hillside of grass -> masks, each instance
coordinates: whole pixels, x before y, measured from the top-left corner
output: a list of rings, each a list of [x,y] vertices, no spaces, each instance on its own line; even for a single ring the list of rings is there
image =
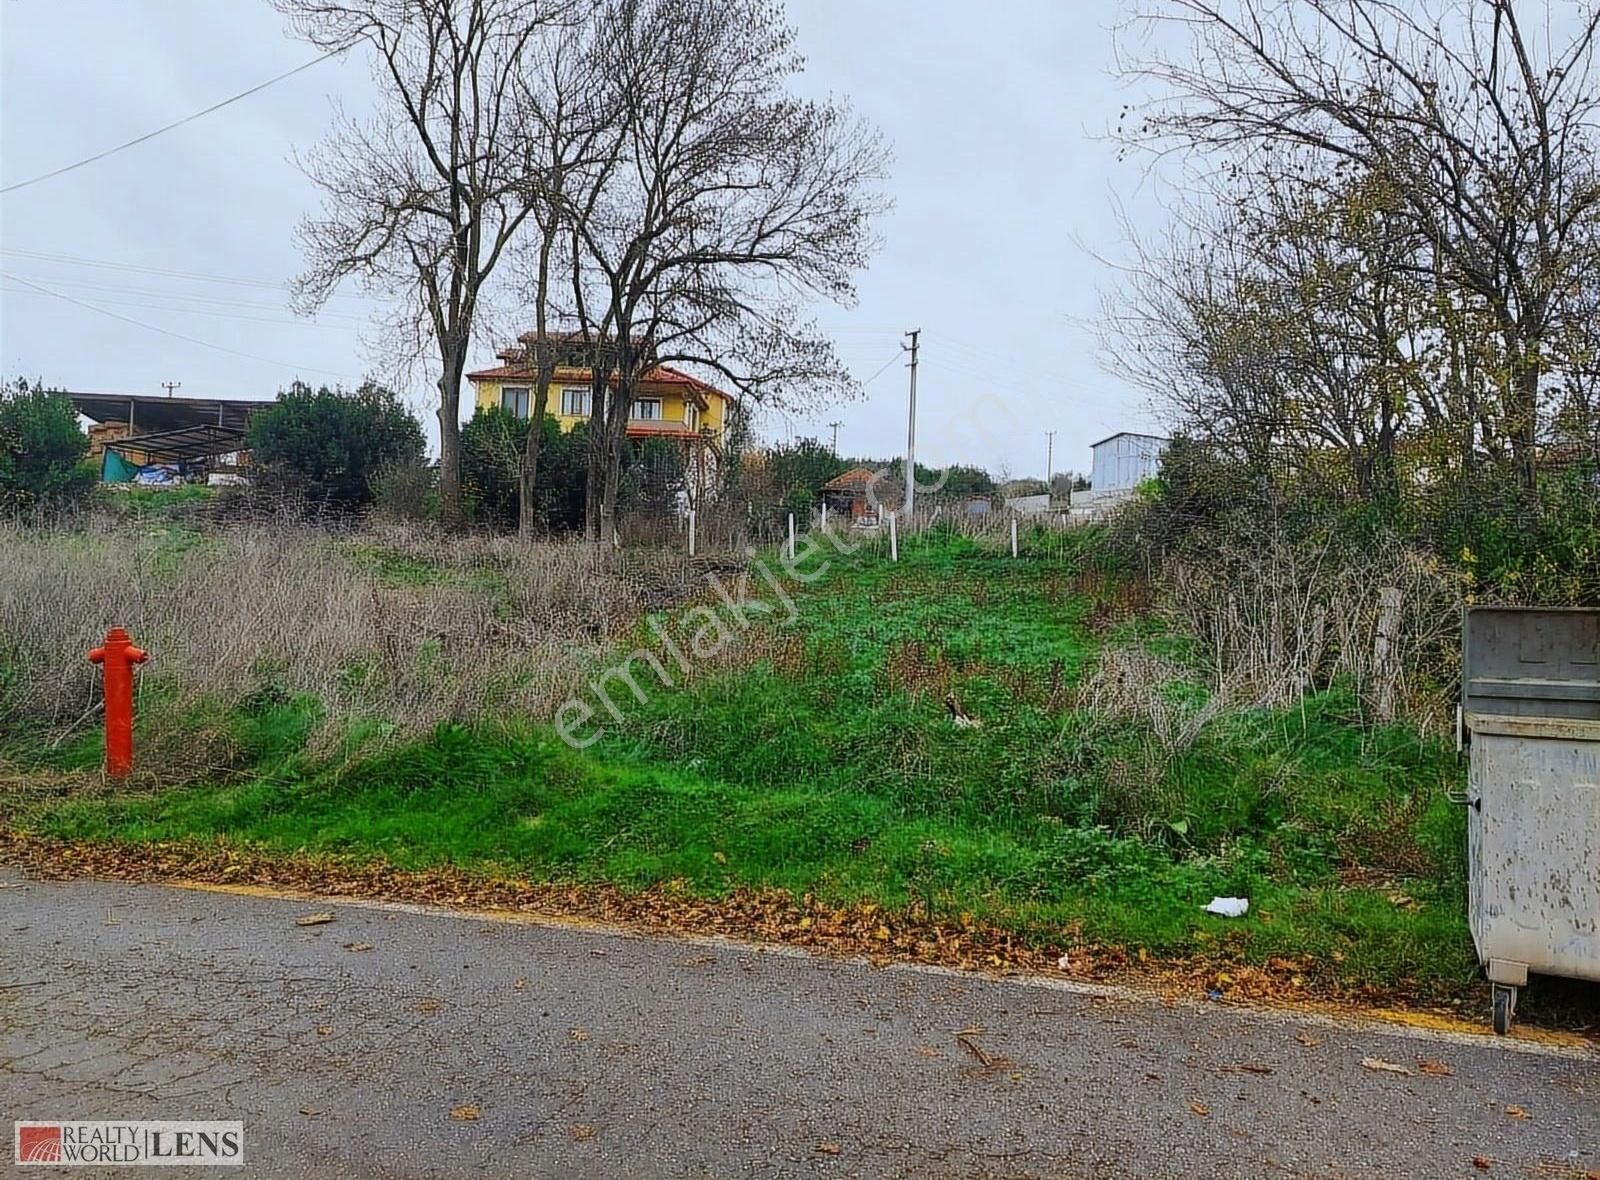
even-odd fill
[[[574,751],[549,726],[508,717],[439,726],[421,738],[362,748],[358,731],[335,753],[307,745],[323,706],[310,695],[264,691],[226,712],[250,766],[220,782],[164,791],[9,800],[10,827],[70,840],[219,841],[280,853],[331,853],[416,869],[447,865],[541,881],[596,882],[641,888],[669,881],[713,899],[744,888],[778,888],[840,904],[867,902],[912,919],[970,917],[1050,945],[1080,939],[1163,955],[1289,958],[1329,980],[1450,993],[1477,976],[1464,919],[1464,817],[1446,796],[1463,778],[1453,750],[1399,726],[1372,728],[1337,685],[1289,709],[1206,709],[1210,693],[1183,640],[1141,612],[1125,581],[1099,562],[1094,532],[1025,536],[1021,558],[948,532],[913,538],[893,565],[877,547],[829,556],[827,572],[809,584],[787,582],[796,609],[757,617],[716,660],[667,687],[644,678],[646,702],[621,693],[622,722],[601,713],[585,732],[594,744]],[[659,650],[657,634],[690,634],[705,603],[649,616],[605,651]],[[1214,894],[1249,897],[1250,915],[1234,921],[1201,913]],[[97,756],[93,737],[54,750],[58,764]]]

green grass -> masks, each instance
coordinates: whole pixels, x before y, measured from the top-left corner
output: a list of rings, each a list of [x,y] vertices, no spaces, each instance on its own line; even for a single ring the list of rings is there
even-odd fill
[[[799,591],[796,622],[765,622],[757,661],[625,704],[627,717],[581,754],[538,726],[443,727],[429,739],[376,753],[314,760],[302,748],[317,719],[316,703],[264,694],[222,720],[245,742],[258,774],[234,785],[32,805],[15,822],[53,836],[134,841],[219,837],[267,847],[383,858],[401,867],[452,865],[548,880],[611,882],[634,888],[676,879],[711,897],[741,887],[773,887],[939,915],[970,913],[1048,942],[1071,923],[1089,938],[1162,952],[1308,956],[1349,980],[1450,989],[1476,976],[1464,922],[1463,815],[1444,796],[1462,777],[1452,751],[1399,727],[1363,728],[1347,695],[1332,690],[1293,710],[1228,714],[1205,728],[1192,746],[1167,755],[1142,723],[1073,711],[1070,690],[1106,641],[1146,643],[1181,662],[1191,646],[1146,623],[1091,630],[1094,602],[1075,576],[1089,556],[1054,539],[1048,560],[1030,546],[1017,563],[950,535],[916,538],[893,567],[879,555],[834,556],[828,575]],[[1235,922],[1199,912],[1215,893],[1250,896],[1251,915]],[[982,728],[958,728],[942,704],[949,691]],[[1185,680],[1168,691],[1199,700],[1205,688]],[[395,566],[395,577],[427,579],[424,570]],[[1353,865],[1368,885],[1347,883]]]

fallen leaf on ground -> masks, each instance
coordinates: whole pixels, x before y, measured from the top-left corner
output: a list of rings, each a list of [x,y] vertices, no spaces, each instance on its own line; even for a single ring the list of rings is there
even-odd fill
[[[481,1116],[481,1108],[475,1104],[464,1104],[450,1108],[449,1117],[456,1121],[477,1121]]]
[[[590,1037],[589,1031],[581,1027],[573,1027],[569,1033],[570,1039],[576,1042],[586,1042]]]
[[[526,989],[527,984],[527,980],[520,977],[514,981],[513,988],[516,991],[522,991]]]
[[[320,1108],[318,1108],[307,1105],[301,1107],[299,1112],[305,1116],[312,1117],[320,1114]]]
[[[332,1034],[333,1030],[332,1026],[326,1025],[316,1026],[315,1032],[320,1036],[327,1036]]]
[[[1379,1058],[1370,1056],[1362,1058],[1360,1063],[1362,1067],[1371,1071],[1392,1073],[1401,1075],[1410,1076],[1412,1071],[1405,1066]]]
[[[572,1126],[569,1131],[569,1135],[573,1140],[581,1142],[593,1139],[597,1133],[597,1129],[592,1125],[580,1123]]]
[[[1210,1112],[1209,1108],[1206,1104],[1198,1102],[1191,1102],[1190,1107],[1191,1111],[1196,1115],[1201,1117],[1205,1117],[1209,1116]]]
[[[442,1003],[439,999],[431,997],[425,997],[418,1000],[414,1006],[416,1011],[423,1014],[435,1014],[442,1008]]]
[[[1528,1110],[1520,1105],[1512,1104],[1505,1107],[1505,1113],[1509,1116],[1515,1119],[1524,1120],[1529,1119],[1531,1116]]]
[[[1453,1069],[1446,1063],[1440,1060],[1434,1059],[1418,1058],[1418,1070],[1423,1074],[1433,1076],[1453,1076]]]
[[[318,912],[301,916],[295,920],[295,925],[301,927],[310,927],[330,923],[335,920],[335,915],[331,912]]]
[[[1311,1034],[1305,1030],[1299,1030],[1296,1035],[1297,1041],[1307,1047],[1317,1047],[1322,1043],[1321,1039]]]
[[[1481,1170],[1489,1170],[1492,1166],[1492,1161],[1487,1157],[1480,1155],[1473,1157],[1472,1162],[1473,1166]]]
[[[917,1047],[916,1051],[921,1056],[929,1058],[935,1058],[941,1056],[940,1050],[934,1047],[925,1045]]]
[[[839,1144],[828,1142],[819,1143],[815,1149],[817,1153],[829,1155],[838,1155],[842,1152]]]
[[[350,942],[343,945],[343,949],[353,952],[364,952],[373,950],[373,944],[362,942]]]

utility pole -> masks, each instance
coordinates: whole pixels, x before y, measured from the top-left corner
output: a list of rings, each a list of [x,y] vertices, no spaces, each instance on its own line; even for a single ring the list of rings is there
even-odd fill
[[[838,430],[841,424],[838,420],[827,424],[832,428],[832,453],[836,458],[838,454],[838,446],[837,442],[838,434]]]
[[[1046,475],[1047,495],[1051,494],[1052,490],[1053,448],[1053,439],[1056,431],[1047,431],[1047,460]]]
[[[163,382],[162,385],[165,390],[168,397],[171,398],[175,390],[181,387],[181,382]]]
[[[918,367],[920,330],[912,330],[905,334],[910,337],[910,344],[901,346],[910,353],[910,372],[907,446],[905,464],[905,486],[904,509],[909,524],[913,519],[915,487],[916,384]]]

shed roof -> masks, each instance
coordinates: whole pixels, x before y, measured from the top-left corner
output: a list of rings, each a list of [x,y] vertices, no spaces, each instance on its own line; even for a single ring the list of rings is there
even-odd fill
[[[243,450],[247,447],[247,436],[244,431],[209,425],[192,425],[183,428],[133,436],[108,442],[104,447],[126,457],[133,454],[142,455],[145,462],[181,462],[213,457]]]
[[[1090,444],[1090,448],[1094,449],[1106,443],[1122,437],[1139,438],[1159,442],[1165,442],[1170,441],[1167,437],[1130,431],[1119,431],[1100,440]]]
[[[97,423],[128,422],[131,406],[134,429],[143,432],[165,432],[200,426],[216,427],[243,434],[252,415],[273,404],[269,399],[232,399],[82,392],[69,392],[65,394],[78,413]]]

